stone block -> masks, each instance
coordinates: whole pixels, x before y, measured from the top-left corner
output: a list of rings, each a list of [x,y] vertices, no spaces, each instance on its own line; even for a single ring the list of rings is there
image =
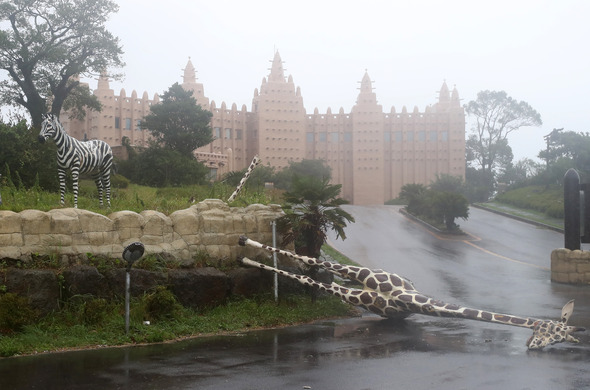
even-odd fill
[[[167,216],[160,212],[152,210],[147,210],[140,213],[144,219],[144,223],[143,227],[144,235],[162,236],[171,234],[174,230],[172,220]]]
[[[247,297],[250,297],[272,291],[273,283],[273,274],[269,272],[264,272],[263,270],[254,268],[237,268],[229,271],[228,276],[230,280],[231,292],[232,295],[239,295]]]
[[[57,305],[59,298],[59,286],[55,272],[53,270],[33,269],[13,269],[6,270],[4,283],[9,291],[28,298],[31,306],[42,314],[47,314],[52,311],[58,309]]]
[[[92,266],[80,265],[64,270],[62,274],[64,282],[64,290],[67,296],[71,297],[75,295],[82,295],[89,294],[98,297],[108,297],[108,285],[103,275],[99,273],[97,269]]]
[[[584,260],[577,263],[577,272],[582,274],[589,273],[590,273],[590,260]]]
[[[100,214],[95,213],[85,210],[80,210],[79,218],[83,233],[84,232],[103,232],[110,231],[114,230],[113,221],[109,218]]]
[[[193,212],[195,210],[189,209],[174,211],[170,216],[173,226],[175,232],[181,235],[188,235],[195,234],[201,230],[202,226],[202,216]]]
[[[21,233],[0,233],[0,247],[15,246],[19,246],[19,247],[23,245],[23,237]]]
[[[6,210],[0,210],[0,234],[4,234],[21,233],[21,215],[12,211]]]
[[[47,212],[50,218],[51,231],[56,234],[64,234],[71,235],[75,233],[79,233],[83,231],[79,219],[79,214],[76,209],[67,208],[65,209],[54,209]]]
[[[34,235],[43,234],[47,234],[51,233],[51,221],[50,217],[48,213],[37,210],[25,210],[20,213],[22,224],[22,230],[23,234],[28,235],[32,234]]]
[[[143,216],[137,213],[127,210],[123,210],[109,214],[108,218],[112,220],[114,229],[129,228],[140,228],[144,225],[144,220]]]
[[[222,303],[227,299],[230,289],[228,276],[222,272],[212,267],[190,269],[189,270],[173,269],[168,271],[168,283],[171,290],[177,298],[180,303],[188,307],[197,308],[210,307]]]

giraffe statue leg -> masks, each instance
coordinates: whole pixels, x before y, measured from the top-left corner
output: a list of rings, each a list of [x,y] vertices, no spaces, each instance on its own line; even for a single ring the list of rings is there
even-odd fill
[[[363,284],[363,289],[345,288],[335,283],[329,284],[318,282],[307,276],[298,275],[259,263],[246,258],[239,259],[242,264],[270,271],[293,279],[304,285],[311,286],[330,293],[353,305],[362,307],[378,315],[389,318],[402,318],[414,313],[432,316],[460,318],[528,328],[534,331],[526,344],[529,349],[541,349],[548,345],[564,342],[579,342],[571,334],[585,329],[567,325],[567,321],[571,317],[574,305],[572,300],[563,307],[560,321],[556,321],[516,316],[460,306],[437,300],[422,294],[414,288],[413,284],[403,277],[380,270],[372,270],[362,267],[349,266],[325,262],[305,256],[301,256],[250,240],[245,236],[240,236],[239,245],[258,248],[285,255],[309,265],[316,265],[336,274]]]

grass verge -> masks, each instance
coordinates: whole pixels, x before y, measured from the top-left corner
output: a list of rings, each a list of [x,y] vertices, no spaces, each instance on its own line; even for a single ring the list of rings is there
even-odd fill
[[[308,296],[296,296],[284,299],[278,305],[270,296],[253,299],[233,299],[223,305],[204,310],[194,310],[177,305],[165,316],[151,317],[150,324],[146,325],[143,321],[151,316],[146,310],[145,298],[132,300],[129,334],[125,334],[124,302],[110,302],[103,306],[99,314],[95,314],[90,322],[82,305],[73,305],[45,317],[34,324],[24,326],[20,332],[0,335],[0,356],[4,357],[34,354],[68,350],[162,342],[194,337],[300,324],[320,319],[350,316],[353,312],[350,306],[333,296],[323,296],[313,304]]]

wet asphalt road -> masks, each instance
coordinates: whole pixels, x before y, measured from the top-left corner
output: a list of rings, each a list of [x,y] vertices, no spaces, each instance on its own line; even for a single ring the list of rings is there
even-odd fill
[[[387,321],[371,315],[283,329],[250,332],[232,336],[202,338],[170,344],[63,353],[0,360],[0,389],[359,389],[590,389],[590,332],[579,334],[580,345],[561,344],[538,351],[528,351],[524,345],[531,332],[527,329],[467,320],[447,319],[415,315],[402,322]],[[371,268],[380,268],[406,276],[424,293],[440,299],[473,307],[512,314],[557,319],[564,303],[576,298],[576,307],[570,323],[590,329],[590,286],[580,287],[550,283],[550,254],[553,249],[564,246],[562,234],[471,208],[469,221],[460,221],[462,229],[470,234],[463,237],[440,237],[400,214],[397,207],[380,206],[374,207],[346,206],[358,221],[346,229],[348,238],[344,241],[331,239],[331,244],[350,257]]]

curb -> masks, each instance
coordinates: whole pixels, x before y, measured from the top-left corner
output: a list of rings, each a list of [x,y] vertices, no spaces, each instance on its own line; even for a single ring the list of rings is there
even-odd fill
[[[486,207],[480,204],[471,204],[470,206],[486,211],[490,212],[507,217],[523,222],[555,231],[563,233],[564,229],[539,222],[515,215],[505,212],[500,211]]]

